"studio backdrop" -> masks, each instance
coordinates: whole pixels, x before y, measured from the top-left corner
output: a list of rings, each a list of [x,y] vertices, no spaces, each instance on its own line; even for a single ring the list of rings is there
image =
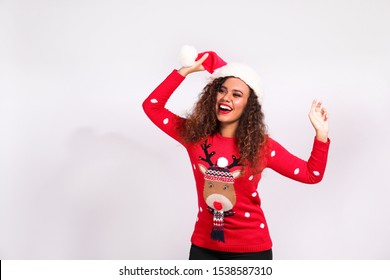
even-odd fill
[[[72,1],[50,0],[0,0],[0,259],[188,259],[190,239],[198,211],[194,179],[185,149],[154,126],[143,112],[141,104],[153,89],[174,69],[179,67],[178,54],[182,45],[194,45],[199,51],[214,50],[226,60],[247,63],[258,72],[264,83],[264,111],[269,134],[295,155],[308,160],[315,133],[307,117],[313,98],[320,98],[329,111],[331,144],[328,165],[323,181],[316,185],[305,185],[283,177],[271,170],[265,170],[258,189],[273,241],[274,259],[390,259],[389,157],[390,83],[390,1],[363,1],[341,0],[322,1],[288,0],[264,1],[188,1],[168,0],[164,1],[86,0]],[[206,71],[189,76],[174,94],[168,104],[170,110],[182,116],[190,111],[208,77]]]

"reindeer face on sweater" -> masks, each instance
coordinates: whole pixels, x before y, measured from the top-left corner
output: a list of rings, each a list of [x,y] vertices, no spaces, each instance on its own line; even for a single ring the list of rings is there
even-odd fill
[[[227,158],[220,157],[215,165],[210,158],[216,153],[214,152],[209,153],[208,149],[212,146],[206,142],[202,146],[206,158],[200,157],[200,159],[208,163],[210,167],[208,168],[201,164],[198,165],[201,171],[204,175],[205,182],[203,195],[206,203],[209,207],[217,211],[221,211],[225,212],[232,209],[236,202],[236,194],[234,188],[234,179],[240,176],[241,170],[232,171],[231,173],[229,169],[235,166],[239,166],[239,160],[234,156],[232,156],[233,161],[229,166]]]
[[[200,170],[204,174],[205,180],[203,196],[207,205],[214,210],[226,212],[232,209],[236,202],[236,195],[234,187],[234,179],[240,175],[240,171],[230,172],[228,169],[219,167],[210,167],[208,170],[204,165],[199,164]]]

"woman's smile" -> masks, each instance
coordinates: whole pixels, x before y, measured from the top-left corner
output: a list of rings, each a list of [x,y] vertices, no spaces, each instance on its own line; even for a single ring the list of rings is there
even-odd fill
[[[222,114],[228,114],[234,110],[227,104],[223,103],[222,103],[220,104],[219,105],[219,113]]]

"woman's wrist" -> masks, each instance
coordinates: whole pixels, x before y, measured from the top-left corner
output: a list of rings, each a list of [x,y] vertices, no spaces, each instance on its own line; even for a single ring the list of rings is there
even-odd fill
[[[178,73],[184,77],[186,77],[189,73],[188,68],[185,68],[183,67],[179,69],[178,72]]]
[[[328,133],[323,131],[316,131],[316,139],[319,141],[326,143],[328,140]]]

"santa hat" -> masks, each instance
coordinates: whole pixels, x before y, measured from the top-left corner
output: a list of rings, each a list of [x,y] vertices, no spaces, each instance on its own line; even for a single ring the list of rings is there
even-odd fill
[[[258,98],[261,105],[263,98],[263,88],[262,83],[259,76],[253,69],[246,65],[241,63],[227,63],[213,51],[209,51],[198,53],[194,47],[185,45],[181,48],[180,55],[180,64],[184,67],[188,67],[194,65],[196,61],[200,59],[205,53],[209,54],[205,61],[201,64],[211,75],[211,80],[222,77],[233,76],[238,78],[245,82],[249,87],[253,89]]]

